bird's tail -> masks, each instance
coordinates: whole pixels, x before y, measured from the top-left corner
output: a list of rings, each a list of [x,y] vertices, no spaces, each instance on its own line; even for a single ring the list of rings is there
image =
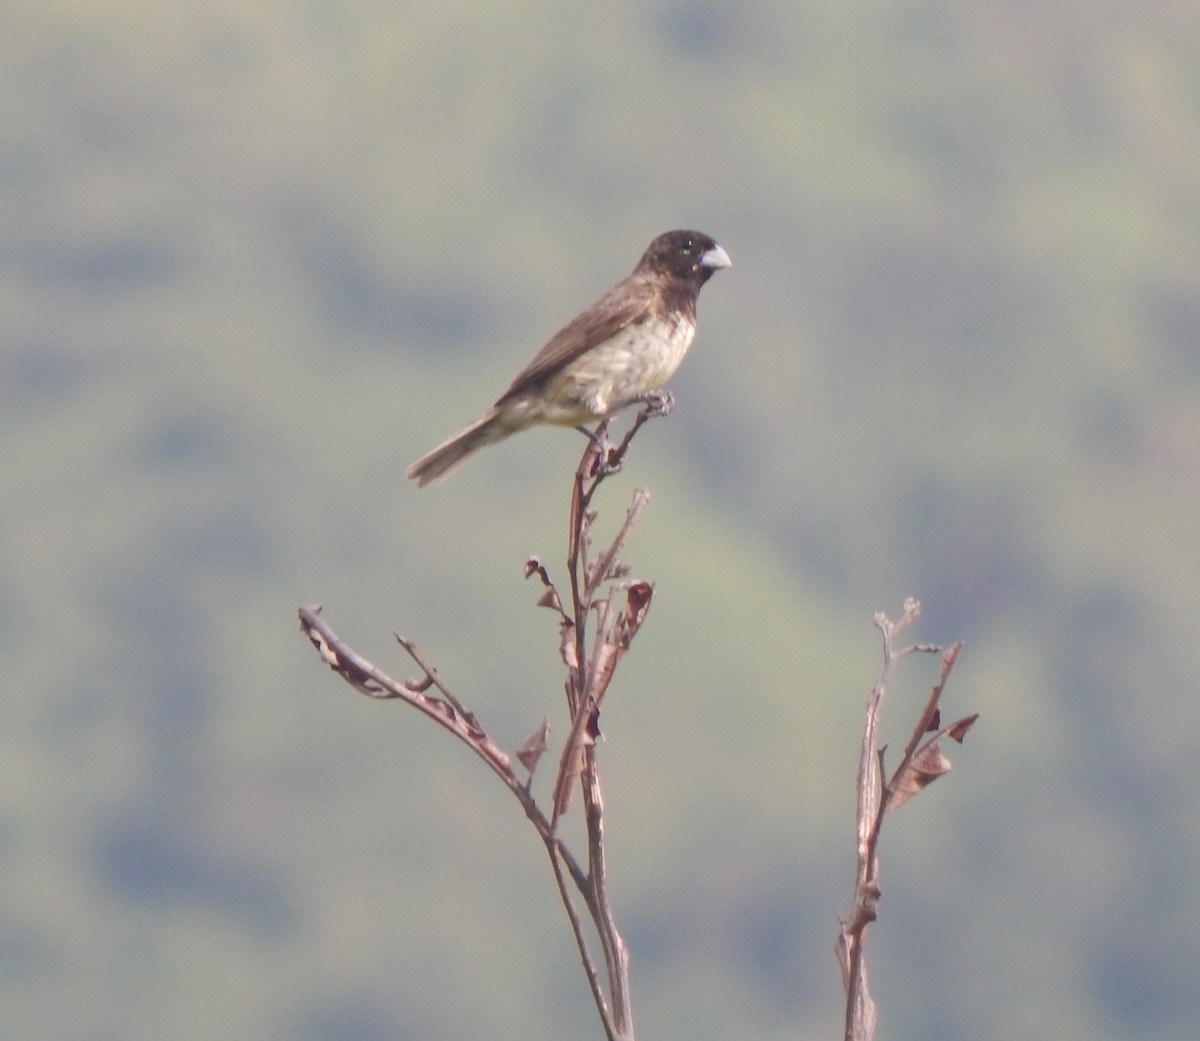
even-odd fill
[[[502,423],[500,409],[494,408],[469,426],[416,461],[406,470],[406,476],[422,487],[442,479],[464,462],[467,458],[482,448],[500,441],[516,431]]]

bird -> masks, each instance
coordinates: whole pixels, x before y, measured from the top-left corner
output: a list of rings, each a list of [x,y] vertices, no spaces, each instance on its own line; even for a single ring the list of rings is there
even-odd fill
[[[477,451],[534,425],[547,424],[575,427],[595,441],[598,437],[584,424],[606,420],[630,404],[648,403],[664,410],[670,407],[671,397],[660,389],[675,372],[692,343],[696,332],[696,304],[700,289],[717,270],[732,265],[729,255],[712,237],[694,230],[672,230],[653,239],[631,273],[551,337],[490,409],[470,425],[414,462],[405,473],[420,488],[444,478]]]

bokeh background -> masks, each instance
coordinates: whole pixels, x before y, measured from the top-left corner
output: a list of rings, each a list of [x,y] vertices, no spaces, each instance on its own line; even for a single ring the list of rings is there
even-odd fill
[[[853,777],[864,698],[880,661],[872,615],[923,600],[919,639],[966,642],[945,706],[983,714],[951,776],[902,811],[884,835],[884,912],[872,935],[881,1038],[1191,1040],[1199,1020],[1200,493],[1200,18],[1194,3],[711,0],[434,2],[14,0],[0,10],[0,638],[6,709],[0,740],[0,1035],[28,1039],[371,1041],[600,1036],[542,851],[515,803],[465,751],[402,705],[364,700],[322,667],[296,627],[296,606],[318,600],[339,632],[397,676],[412,674],[391,634],[412,636],[503,745],[515,748],[547,713],[562,733],[555,621],[521,577],[528,553],[560,561],[577,434],[540,430],[488,451],[446,485],[418,493],[402,479],[404,465],[480,412],[551,332],[627,271],[653,234],[681,225],[712,232],[735,260],[703,292],[699,340],[674,384],[677,412],[645,430],[599,507],[613,525],[636,485],[654,494],[626,557],[658,597],[604,712],[613,895],[633,957],[638,1033],[647,1038],[828,1038],[839,1034],[840,983],[831,944],[851,892]],[[888,708],[894,748],[935,670],[914,661]]]

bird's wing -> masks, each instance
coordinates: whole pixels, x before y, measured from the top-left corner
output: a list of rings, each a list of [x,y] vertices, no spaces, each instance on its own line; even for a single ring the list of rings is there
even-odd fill
[[[540,350],[527,366],[516,376],[497,404],[529,389],[597,345],[611,338],[621,330],[642,320],[651,312],[657,297],[653,287],[645,281],[631,276],[617,285],[555,334]]]

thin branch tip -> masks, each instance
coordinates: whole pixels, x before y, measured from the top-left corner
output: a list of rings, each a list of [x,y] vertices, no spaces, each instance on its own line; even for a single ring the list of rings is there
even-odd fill
[[[857,778],[856,845],[856,878],[850,913],[841,923],[835,947],[846,993],[844,1041],[871,1041],[877,1021],[877,1010],[868,988],[865,949],[868,925],[877,919],[880,896],[878,844],[885,816],[950,770],[950,763],[939,744],[946,736],[960,742],[978,717],[972,714],[945,727],[940,726],[940,703],[949,674],[963,645],[960,640],[946,647],[937,644],[915,643],[897,650],[893,641],[920,617],[921,603],[912,597],[905,601],[901,617],[893,623],[884,612],[875,613],[874,622],[882,635],[883,667],[869,694]],[[881,709],[900,662],[915,653],[941,654],[940,672],[917,719],[899,765],[888,780],[884,782],[884,744],[880,737]]]

